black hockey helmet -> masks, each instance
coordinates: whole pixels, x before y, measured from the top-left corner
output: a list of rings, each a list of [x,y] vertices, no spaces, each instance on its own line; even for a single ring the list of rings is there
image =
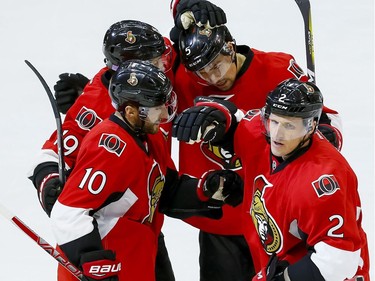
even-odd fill
[[[105,56],[105,64],[111,69],[116,70],[119,64],[124,61],[132,59],[149,60],[160,56],[165,52],[166,48],[163,37],[155,27],[143,22],[135,20],[125,20],[112,24],[107,31],[104,37],[102,50]]]
[[[200,27],[196,25],[192,25],[189,29],[181,32],[179,39],[179,45],[181,60],[185,67],[189,70],[194,72],[200,70],[214,60],[219,54],[230,55],[233,50],[231,49],[225,48],[227,42],[234,41],[227,27],[223,25],[212,29],[206,28],[204,26]]]
[[[148,61],[134,60],[128,60],[119,65],[119,67],[110,80],[109,91],[114,107],[121,111],[121,109],[130,103],[140,106],[147,107],[153,107],[163,105],[170,99],[172,92],[172,85],[170,81],[163,72]]]
[[[272,91],[268,94],[264,113],[267,120],[270,114],[273,113],[279,115],[295,117],[300,117],[304,119],[309,118],[313,118],[317,121],[319,120],[323,106],[323,97],[319,89],[314,83],[308,82],[302,82],[295,78],[291,78],[282,82]]]

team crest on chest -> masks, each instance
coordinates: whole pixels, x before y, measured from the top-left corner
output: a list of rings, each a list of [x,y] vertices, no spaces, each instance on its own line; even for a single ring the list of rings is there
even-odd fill
[[[281,232],[275,221],[271,215],[268,211],[265,204],[263,197],[265,189],[274,186],[262,175],[260,175],[255,178],[254,183],[254,194],[251,208],[250,213],[254,224],[264,249],[269,255],[276,253],[280,251],[282,247],[282,237]]]
[[[155,211],[163,190],[165,182],[165,178],[160,169],[159,165],[155,162],[154,162],[153,166],[150,172],[148,179],[148,187],[149,201],[150,209],[148,217],[146,219],[147,222],[152,223]]]
[[[241,162],[238,156],[235,154],[223,148],[224,147],[214,145],[209,142],[203,142],[200,147],[202,152],[205,156],[207,158],[212,162],[217,164],[218,165],[223,169],[230,169],[237,170],[242,168]]]
[[[104,133],[101,136],[99,143],[99,147],[104,147],[108,152],[116,154],[118,157],[121,156],[121,155],[124,150],[126,146],[126,143],[120,139],[117,135]]]
[[[99,117],[98,116],[94,110],[87,108],[84,106],[83,106],[78,113],[75,119],[75,120],[80,128],[84,130],[91,130],[91,129],[102,121],[103,120]]]

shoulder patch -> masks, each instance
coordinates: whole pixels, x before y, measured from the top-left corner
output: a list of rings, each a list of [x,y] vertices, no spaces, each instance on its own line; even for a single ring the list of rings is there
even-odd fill
[[[249,110],[248,113],[247,111],[244,117],[244,119],[248,119],[246,120],[251,121],[253,118],[261,113],[261,110],[259,109],[251,109],[253,110]]]
[[[75,119],[75,120],[80,128],[84,130],[90,130],[95,126],[101,122],[102,120],[97,114],[94,110],[87,108],[84,106],[83,106],[78,113]]]
[[[325,195],[331,195],[335,193],[336,191],[340,189],[340,188],[336,179],[334,175],[326,175],[326,174],[321,176],[316,180],[312,182],[312,185],[318,197],[321,197]]]
[[[119,158],[120,157],[126,146],[126,143],[122,140],[116,135],[113,134],[103,133],[100,138],[99,145],[99,147],[104,147],[108,152],[116,154]]]

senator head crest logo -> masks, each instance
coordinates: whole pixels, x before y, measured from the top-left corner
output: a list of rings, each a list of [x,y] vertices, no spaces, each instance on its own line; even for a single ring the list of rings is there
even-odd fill
[[[127,80],[128,84],[132,86],[136,86],[138,84],[138,80],[135,73],[131,73],[129,79]]]
[[[130,44],[134,44],[137,40],[135,36],[133,34],[131,30],[127,32],[126,35],[125,41]]]

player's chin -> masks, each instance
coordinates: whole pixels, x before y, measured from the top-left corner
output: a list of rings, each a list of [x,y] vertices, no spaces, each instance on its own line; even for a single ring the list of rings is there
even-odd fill
[[[160,129],[160,124],[154,124],[152,128],[151,129],[151,134],[156,134]]]
[[[273,142],[271,142],[271,150],[272,154],[278,157],[281,157],[286,154],[284,152],[285,149],[283,145],[279,143]]]

